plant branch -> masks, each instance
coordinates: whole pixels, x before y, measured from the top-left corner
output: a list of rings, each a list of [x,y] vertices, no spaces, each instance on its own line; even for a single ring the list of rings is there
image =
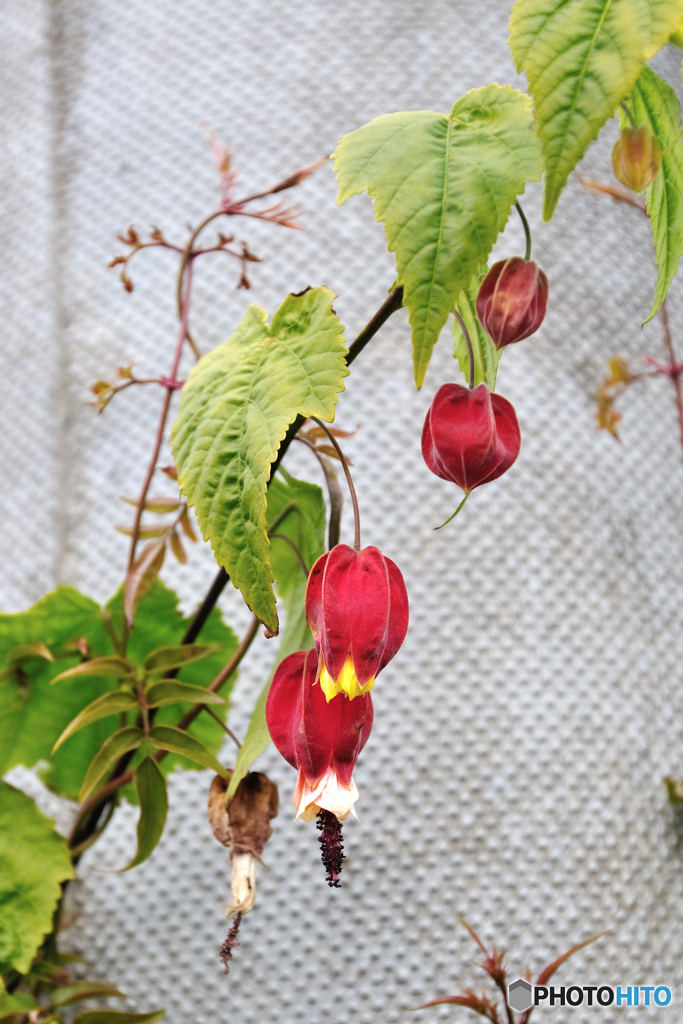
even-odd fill
[[[328,551],[339,543],[342,510],[343,506],[343,495],[338,483],[337,475],[330,462],[319,452],[314,444],[299,433],[295,438],[309,448],[315,455],[322,469],[325,478],[330,506],[328,530]]]
[[[232,731],[211,709],[208,705],[204,705],[204,709],[217,723],[223,730],[234,742],[238,748],[241,748],[241,743],[237,737]]]
[[[526,242],[525,261],[529,261],[531,257],[532,245],[531,233],[528,221],[519,202],[516,202],[515,205],[524,229]]]
[[[360,516],[358,502],[355,488],[347,461],[336,439],[325,423],[316,417],[310,417],[324,431],[337,453],[341,462],[348,484],[352,502],[354,517],[354,551],[359,552],[361,548],[360,521]]]
[[[309,570],[299,549],[293,541],[286,535],[276,532],[269,532],[269,536],[271,539],[275,538],[284,541],[291,549],[297,558],[305,577],[307,578],[309,574]]]
[[[660,312],[662,323],[665,343],[670,362],[670,375],[675,389],[676,401],[679,424],[679,431],[682,449],[683,451],[683,390],[680,377],[680,369],[676,361],[668,314],[666,298],[662,304]]]

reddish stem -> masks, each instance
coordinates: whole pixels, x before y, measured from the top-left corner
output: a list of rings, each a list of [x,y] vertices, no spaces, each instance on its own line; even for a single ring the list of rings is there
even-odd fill
[[[680,377],[681,369],[676,360],[667,309],[666,300],[663,301],[661,309],[661,316],[664,334],[664,338],[670,363],[669,372],[675,389],[681,446],[683,451],[683,390]]]

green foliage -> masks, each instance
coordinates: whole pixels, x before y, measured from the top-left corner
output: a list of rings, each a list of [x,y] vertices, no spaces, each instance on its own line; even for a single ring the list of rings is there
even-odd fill
[[[110,736],[92,760],[87,770],[79,795],[79,802],[85,801],[93,792],[104,775],[115,765],[122,755],[139,747],[144,737],[143,731],[135,726],[127,726]]]
[[[20,992],[11,996],[0,994],[0,1021],[19,1013],[26,1014],[39,1006],[34,997],[27,993]]]
[[[215,653],[217,648],[188,644],[186,645],[176,645],[160,648],[148,655],[144,663],[144,670],[149,673],[170,671],[171,670],[201,659]]]
[[[263,753],[270,741],[265,715],[266,700],[275,671],[280,662],[291,653],[310,648],[314,642],[306,620],[304,603],[307,579],[294,552],[285,542],[273,540],[272,561],[277,589],[285,604],[286,620],[273,669],[256,702],[244,740],[238,754],[226,797],[230,800],[255,759]],[[280,475],[273,479],[268,490],[268,520],[272,521],[284,509],[292,503],[295,507],[276,529],[294,542],[303,556],[309,570],[324,550],[325,520],[325,504],[320,487],[292,478],[281,466]]]
[[[217,694],[203,688],[171,680],[166,680],[154,684],[146,691],[145,698],[148,707],[156,707],[181,702],[195,704],[225,705],[225,700]]]
[[[248,606],[273,634],[279,630],[267,534],[266,491],[271,465],[288,428],[298,414],[332,420],[338,393],[344,389],[343,379],[347,374],[343,328],[332,309],[333,294],[325,288],[318,288],[286,297],[269,326],[265,310],[251,305],[231,338],[198,361],[182,391],[179,411],[171,433],[171,445],[178,470],[181,489],[196,512],[204,537],[211,541],[218,563],[226,569],[234,585],[240,589]]]
[[[515,0],[510,22],[510,44],[518,71],[526,71],[534,103],[546,167],[544,219],[550,219],[570,173],[607,120],[613,116],[620,101],[629,93],[645,63],[666,41],[681,22],[683,7],[681,0]]]
[[[534,129],[530,98],[517,90],[492,84],[468,93],[455,103],[449,115],[430,111],[405,112],[382,116],[341,139],[335,152],[335,168],[339,181],[338,203],[366,189],[373,198],[377,219],[383,221],[389,249],[397,254],[398,285],[402,285],[412,327],[414,371],[417,387],[422,385],[434,345],[462,290],[467,287],[478,266],[485,262],[518,194],[523,193],[526,180],[539,180],[542,172],[541,150]]]
[[[647,319],[652,319],[662,305],[677,271],[683,250],[683,146],[681,142],[681,117],[679,101],[673,88],[646,66],[638,77],[630,99],[630,108],[638,126],[648,125],[660,144],[662,156],[660,170],[645,194],[647,210],[650,217],[658,269],[658,276],[654,303]]]
[[[13,969],[21,973],[26,973],[45,934],[50,931],[54,911],[61,892],[60,883],[73,876],[73,869],[65,840],[53,829],[53,823],[38,810],[33,800],[4,782],[0,782],[0,974]]]
[[[87,1011],[77,1015],[74,1019],[73,1024],[156,1024],[164,1018],[165,1011],[161,1009],[147,1014],[126,1013],[121,1011],[103,1010]]]
[[[495,390],[498,364],[503,351],[498,349],[480,322],[476,312],[476,299],[481,285],[488,271],[487,264],[478,268],[467,289],[460,293],[456,307],[468,331],[473,348],[475,367],[475,386],[484,381],[491,391]],[[469,355],[464,336],[457,321],[454,317],[452,323],[454,343],[454,354],[467,381],[469,381]]]
[[[53,753],[72,735],[89,724],[104,718],[134,709],[138,704],[132,693],[125,691],[114,691],[105,694],[89,704],[80,714],[76,716],[59,737],[53,748]]]
[[[83,1000],[95,998],[128,998],[112,985],[83,980],[74,982],[55,988],[50,995],[50,1007],[56,1007],[67,1006]]]
[[[153,746],[162,751],[170,751],[181,754],[196,765],[210,769],[222,776],[226,777],[226,769],[206,746],[186,732],[171,726],[156,725],[150,730],[149,739]]]
[[[129,870],[145,861],[152,853],[162,835],[166,821],[168,808],[168,801],[165,778],[155,761],[149,757],[145,757],[136,770],[135,781],[140,809],[140,814],[137,827],[137,850],[133,859],[125,870]]]

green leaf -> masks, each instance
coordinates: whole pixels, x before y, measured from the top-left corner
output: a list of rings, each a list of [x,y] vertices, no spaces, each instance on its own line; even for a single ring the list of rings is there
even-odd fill
[[[117,726],[116,720],[108,719],[93,723],[82,730],[53,756],[51,752],[56,740],[68,725],[92,700],[111,690],[117,681],[109,676],[66,679],[56,687],[50,687],[50,680],[63,669],[80,662],[80,655],[72,650],[65,656],[67,645],[81,638],[86,639],[94,655],[110,655],[113,649],[100,620],[100,608],[95,602],[70,587],[59,587],[27,611],[17,614],[0,614],[0,668],[7,664],[18,644],[45,644],[53,653],[56,659],[53,665],[39,657],[24,663],[0,682],[0,776],[18,763],[31,767],[44,760],[48,766],[41,770],[41,778],[55,791],[76,800],[88,765],[102,744]]]
[[[225,700],[217,694],[206,690],[205,688],[178,682],[174,679],[157,683],[150,687],[145,694],[145,698],[149,707],[158,707],[164,705],[181,702],[196,704],[202,704],[225,705]]]
[[[149,738],[153,745],[160,750],[166,750],[182,754],[183,756],[205,768],[209,768],[223,777],[227,777],[227,773],[225,768],[205,745],[191,736],[186,732],[171,726],[154,725],[150,731]]]
[[[121,992],[113,986],[105,983],[100,983],[83,980],[74,982],[54,989],[50,995],[50,1007],[57,1007],[69,1005],[77,1002],[92,998],[127,998],[125,994]]]
[[[140,814],[137,827],[137,850],[135,856],[124,871],[128,870],[144,862],[153,852],[164,830],[168,808],[168,801],[165,778],[156,762],[151,757],[145,757],[136,770],[135,780],[140,806]]]
[[[0,974],[12,969],[25,974],[44,936],[51,929],[53,913],[61,893],[60,883],[72,877],[74,873],[66,842],[55,830],[52,821],[44,816],[29,797],[6,783],[0,781]]]
[[[466,287],[479,265],[485,262],[518,194],[523,193],[526,180],[539,180],[542,172],[541,150],[534,129],[530,98],[517,90],[492,84],[468,93],[455,103],[449,115],[430,111],[404,112],[382,116],[341,139],[334,154],[339,186],[338,204],[366,189],[373,198],[377,219],[384,222],[389,250],[396,253],[399,285],[403,286],[412,329],[415,380],[418,387],[422,385],[434,345],[461,291]]]
[[[35,998],[28,993],[21,992],[10,996],[0,996],[0,1020],[1,1020],[19,1013],[26,1014],[39,1006]]]
[[[62,680],[77,677],[105,677],[122,678],[131,674],[131,665],[124,659],[115,656],[95,658],[84,662],[60,673],[51,680],[53,684]]]
[[[343,379],[347,374],[343,328],[332,309],[333,293],[323,287],[286,297],[269,326],[265,310],[251,305],[230,338],[196,363],[182,391],[179,412],[171,431],[171,443],[182,491],[195,510],[204,538],[210,540],[219,564],[227,570],[234,585],[240,589],[247,604],[272,633],[277,633],[278,625],[267,534],[266,493],[270,469],[289,426],[299,414],[332,421],[338,393],[344,390]]]
[[[204,658],[216,652],[218,648],[189,644],[163,647],[154,651],[145,659],[144,668],[146,672],[151,673],[160,671],[164,672]]]
[[[53,748],[52,754],[59,748],[64,741],[81,729],[90,724],[103,718],[133,709],[137,706],[137,700],[132,694],[124,691],[114,691],[103,695],[92,702],[78,715],[72,721],[62,733]]]
[[[129,726],[114,733],[105,743],[92,761],[87,771],[79,796],[79,802],[85,801],[91,794],[103,776],[123,754],[138,747],[144,737],[142,730],[134,726]]]
[[[510,19],[510,46],[518,70],[526,72],[534,103],[546,167],[544,218],[549,220],[570,174],[606,121],[613,116],[620,101],[629,93],[645,63],[667,40],[680,23],[683,12],[682,0],[516,0]]]
[[[681,141],[681,116],[679,100],[673,88],[646,66],[638,77],[630,99],[630,107],[637,125],[648,125],[659,142],[662,156],[660,170],[645,194],[647,209],[650,218],[658,268],[658,277],[654,302],[646,322],[654,317],[665,299],[678,268],[683,249],[683,145]]]
[[[476,272],[467,289],[460,294],[456,307],[468,330],[474,354],[475,372],[475,386],[484,381],[491,391],[495,390],[498,364],[503,350],[498,350],[480,322],[476,312],[476,299],[481,285],[488,271],[488,267],[484,264]],[[467,381],[469,381],[469,356],[464,336],[457,321],[454,317],[452,324],[454,343],[454,355]]]
[[[190,622],[178,610],[178,596],[158,579],[139,603],[129,643],[127,655],[133,663],[141,669],[148,654],[159,647],[176,645],[181,642]],[[178,674],[179,681],[206,688],[221,670],[237,648],[238,640],[232,630],[223,623],[219,609],[214,608],[199,634],[202,642],[217,649],[216,653],[181,667]],[[221,747],[226,736],[220,725],[208,714],[200,714],[187,731],[216,754]],[[194,707],[193,703],[183,702],[162,706],[156,710],[155,724],[177,725],[183,715]],[[165,776],[177,766],[190,770],[197,770],[194,763],[178,754],[170,754],[158,765]],[[123,622],[123,600],[120,592],[109,604],[114,624],[119,629]],[[123,790],[127,799],[137,804],[137,792],[131,784]],[[214,714],[224,720],[228,705],[214,705]],[[222,697],[229,697],[234,678],[221,688]],[[132,768],[142,759],[137,753],[131,763]]]
[[[307,581],[295,555],[285,543],[273,544],[273,564],[277,589],[285,604],[286,619],[274,667],[256,702],[243,743],[238,753],[226,797],[227,801],[232,798],[240,782],[249,771],[254,760],[264,752],[270,742],[265,713],[266,700],[276,668],[285,657],[297,651],[309,649],[314,643],[305,617],[305,594]],[[310,568],[324,551],[325,505],[322,491],[316,486],[295,479],[281,468],[280,474],[274,478],[268,490],[268,517],[270,521],[289,504],[295,502],[297,507],[278,527],[278,531],[286,534],[296,543]]]
[[[145,1014],[139,1014],[108,1010],[99,1010],[83,1012],[74,1018],[73,1024],[156,1024],[164,1018],[165,1010],[162,1009]]]

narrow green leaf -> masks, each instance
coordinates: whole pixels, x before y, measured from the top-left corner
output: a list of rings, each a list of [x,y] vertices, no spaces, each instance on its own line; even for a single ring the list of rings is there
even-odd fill
[[[333,293],[322,287],[288,296],[268,325],[266,311],[251,305],[231,338],[200,360],[190,373],[181,395],[179,412],[171,432],[171,445],[178,470],[181,489],[190,504],[194,506],[204,538],[210,540],[219,564],[227,570],[234,585],[240,589],[247,604],[273,634],[279,630],[267,534],[266,491],[271,466],[288,427],[299,414],[332,421],[338,393],[344,390],[343,379],[347,374],[342,326],[332,310]]]
[[[124,691],[114,691],[103,695],[92,702],[81,712],[76,716],[62,733],[54,745],[52,754],[61,746],[64,741],[84,727],[94,722],[112,715],[127,711],[137,706],[137,700],[132,694]]]
[[[475,386],[484,381],[491,391],[495,390],[498,364],[503,350],[498,350],[480,322],[476,312],[476,299],[481,285],[488,271],[488,267],[484,265],[477,270],[467,289],[461,292],[456,305],[456,309],[462,318],[469,333],[474,353],[475,371]],[[454,317],[452,324],[454,343],[454,355],[467,381],[469,381],[469,355],[464,336],[457,321]]]
[[[38,1007],[39,1005],[35,998],[28,993],[21,992],[14,995],[0,996],[0,1021],[16,1014],[27,1014]]]
[[[60,883],[73,877],[74,872],[66,842],[54,829],[53,822],[40,812],[32,799],[5,782],[0,781],[0,974],[13,969],[22,974],[26,973],[44,936],[51,929],[53,913],[61,893]]]
[[[226,770],[209,749],[202,743],[182,730],[169,726],[155,725],[150,731],[149,738],[156,749],[172,751],[181,754],[202,767],[209,768],[224,777],[228,777]]]
[[[125,994],[121,992],[113,986],[105,983],[100,983],[83,980],[74,982],[54,989],[50,995],[50,1006],[55,1007],[65,1006],[91,998],[103,998],[107,997],[118,998],[127,998]]]
[[[467,93],[453,107],[449,115],[430,111],[405,112],[382,116],[341,139],[334,154],[339,186],[338,204],[366,189],[373,198],[377,220],[383,221],[389,249],[397,254],[398,284],[402,286],[412,328],[415,381],[421,387],[434,346],[450,311],[480,264],[485,262],[518,194],[523,193],[526,180],[539,180],[542,172],[541,150],[534,128],[530,98],[517,90],[493,84]]]
[[[85,801],[91,794],[103,776],[123,754],[138,747],[144,737],[143,731],[136,727],[130,726],[120,730],[112,735],[105,743],[92,761],[84,779],[79,796],[79,802]]]
[[[188,644],[163,647],[159,648],[148,655],[144,663],[145,671],[149,673],[161,671],[167,671],[204,658],[216,652],[218,648]]]
[[[149,688],[144,696],[149,707],[155,707],[180,702],[196,704],[202,704],[225,705],[225,701],[221,696],[202,687],[179,682],[172,680],[162,681]]]
[[[77,677],[115,677],[122,678],[131,674],[131,665],[124,659],[117,657],[99,657],[84,662],[55,676],[51,681],[53,684],[60,681]]]
[[[85,1011],[74,1018],[73,1024],[156,1024],[164,1018],[165,1010],[162,1009],[145,1014],[139,1014],[108,1010]]]
[[[679,100],[673,88],[647,66],[638,77],[630,99],[630,106],[637,125],[648,125],[658,140],[662,155],[660,171],[645,193],[647,209],[650,218],[658,268],[657,286],[653,305],[645,323],[653,318],[662,305],[678,269],[683,249],[683,145],[681,141],[681,114]]]
[[[629,93],[645,63],[664,44],[679,25],[683,12],[682,0],[515,0],[510,21],[510,45],[518,71],[526,71],[534,103],[546,166],[544,219],[549,220],[570,174],[606,121],[613,116],[620,101]]]
[[[145,757],[136,770],[135,781],[140,807],[140,814],[137,827],[137,850],[133,859],[123,871],[129,870],[145,861],[153,852],[164,830],[168,808],[168,801],[165,778],[153,758]]]

